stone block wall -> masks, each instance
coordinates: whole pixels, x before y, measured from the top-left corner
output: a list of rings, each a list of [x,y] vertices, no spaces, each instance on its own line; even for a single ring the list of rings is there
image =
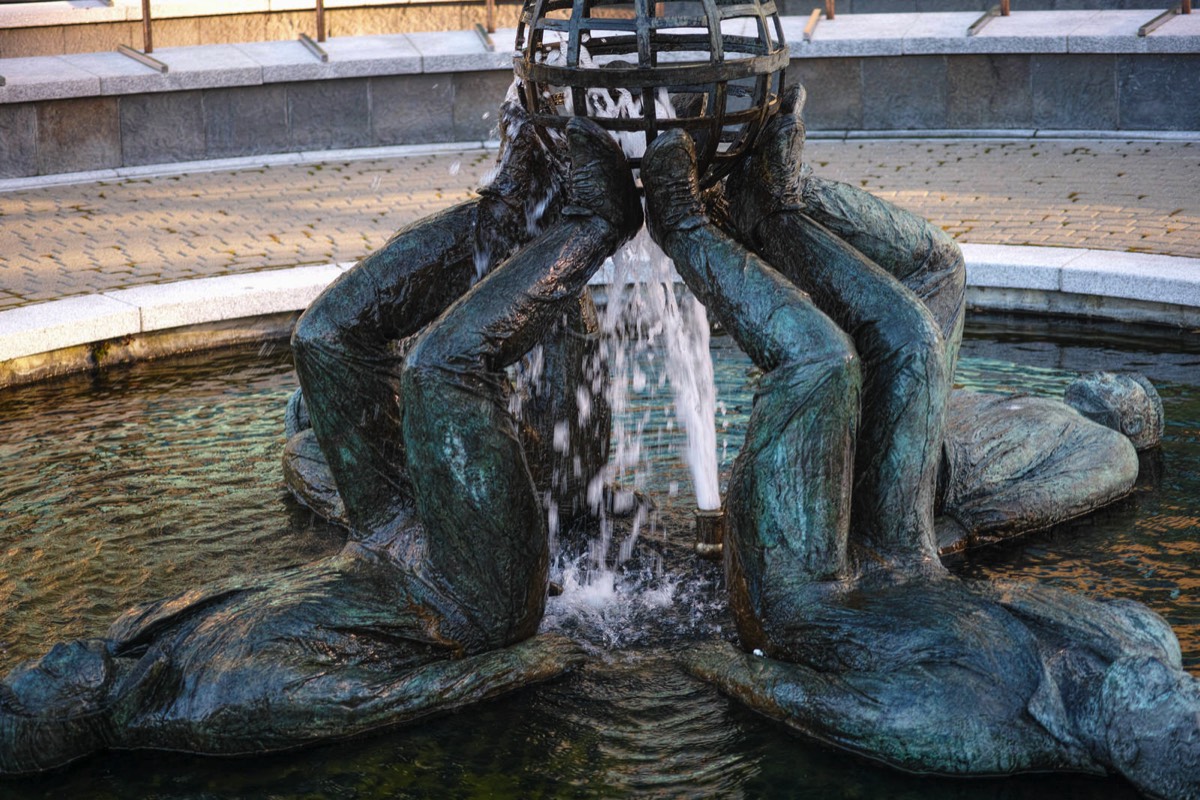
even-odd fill
[[[806,118],[810,130],[953,130],[958,129],[1200,131],[1200,103],[1190,100],[1200,94],[1200,54],[1046,54],[916,55],[907,56],[792,59],[787,78],[802,81],[808,90]]]
[[[511,54],[501,47],[489,52],[473,32],[454,32],[329,39],[329,61],[319,62],[296,41],[155,49],[171,69],[164,75],[115,53],[0,60],[0,179],[278,153],[440,142],[477,142],[494,138],[498,107],[511,80]],[[1080,131],[1200,131],[1200,13],[1173,21],[1174,33],[1135,36],[1144,12],[1035,12],[994,22],[981,36],[965,36],[974,14],[859,15],[822,23],[811,43],[802,40],[803,17],[784,19],[792,56],[786,79],[803,81],[810,92],[805,118],[811,131],[831,133],[1009,131],[1017,135]],[[495,40],[512,42],[513,30],[501,30]]]
[[[494,71],[387,76],[101,97],[78,98],[0,105],[0,178],[109,169],[150,164],[317,150],[454,141],[481,141],[494,138],[498,108],[511,81],[511,74]]]

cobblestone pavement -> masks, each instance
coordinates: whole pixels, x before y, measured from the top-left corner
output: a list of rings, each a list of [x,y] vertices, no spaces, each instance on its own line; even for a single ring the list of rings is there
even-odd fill
[[[67,296],[212,275],[356,259],[383,244],[396,229],[468,196],[494,157],[482,149],[376,160],[287,166],[127,180],[0,193],[0,310]],[[859,185],[937,222],[962,242],[1083,247],[1200,257],[1200,142],[909,140],[833,142],[810,141],[806,155],[819,174]]]

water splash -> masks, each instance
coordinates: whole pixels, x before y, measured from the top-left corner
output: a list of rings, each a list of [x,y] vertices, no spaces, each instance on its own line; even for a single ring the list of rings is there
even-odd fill
[[[727,619],[726,607],[718,578],[703,571],[683,573],[664,569],[662,558],[656,554],[644,555],[618,569],[595,569],[588,553],[577,557],[557,559],[552,569],[552,577],[563,589],[562,595],[549,599],[541,630],[560,632],[574,637],[599,650],[610,650],[644,644],[663,644],[664,637],[694,638],[698,634],[719,635]]]

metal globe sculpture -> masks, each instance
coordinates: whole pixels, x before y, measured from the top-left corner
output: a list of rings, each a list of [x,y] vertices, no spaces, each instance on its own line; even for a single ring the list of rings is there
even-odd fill
[[[752,145],[764,123],[778,109],[788,54],[774,0],[669,0],[665,2],[601,0],[526,0],[517,30],[514,70],[521,83],[521,100],[536,124],[548,130],[561,129],[571,116],[587,116],[615,135],[635,168],[639,166],[641,153],[660,131],[683,127],[695,138],[702,184],[708,186],[720,180]]]

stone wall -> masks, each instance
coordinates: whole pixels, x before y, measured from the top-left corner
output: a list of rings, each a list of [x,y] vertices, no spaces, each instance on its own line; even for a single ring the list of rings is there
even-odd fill
[[[1200,103],[1184,99],[1200,91],[1200,54],[984,54],[792,59],[787,79],[801,81],[809,88],[806,120],[811,130],[1005,130],[1036,131],[1200,130]]]
[[[165,76],[116,53],[0,60],[0,170],[8,178],[265,154],[418,143],[479,141],[494,138],[496,112],[511,78],[511,55],[502,48],[489,53],[474,33],[459,32],[330,39],[328,64],[319,62],[296,41],[155,50],[171,69]],[[947,131],[1008,131],[1016,135],[1070,131],[1200,131],[1200,23],[1200,13],[1182,19],[1174,34],[1135,37],[1140,12],[1036,12],[995,21],[978,37],[965,36],[974,14],[859,15],[821,24],[812,42],[802,41],[803,18],[787,18],[784,28],[793,54],[787,80],[802,80],[810,90],[806,118],[812,132]],[[512,30],[497,33],[497,40],[512,41]]]
[[[77,98],[0,106],[0,178],[106,169],[168,162],[202,160],[276,153],[451,141],[483,141],[494,137],[496,109],[512,77],[503,72],[466,72],[431,75],[384,76],[104,97]]]

